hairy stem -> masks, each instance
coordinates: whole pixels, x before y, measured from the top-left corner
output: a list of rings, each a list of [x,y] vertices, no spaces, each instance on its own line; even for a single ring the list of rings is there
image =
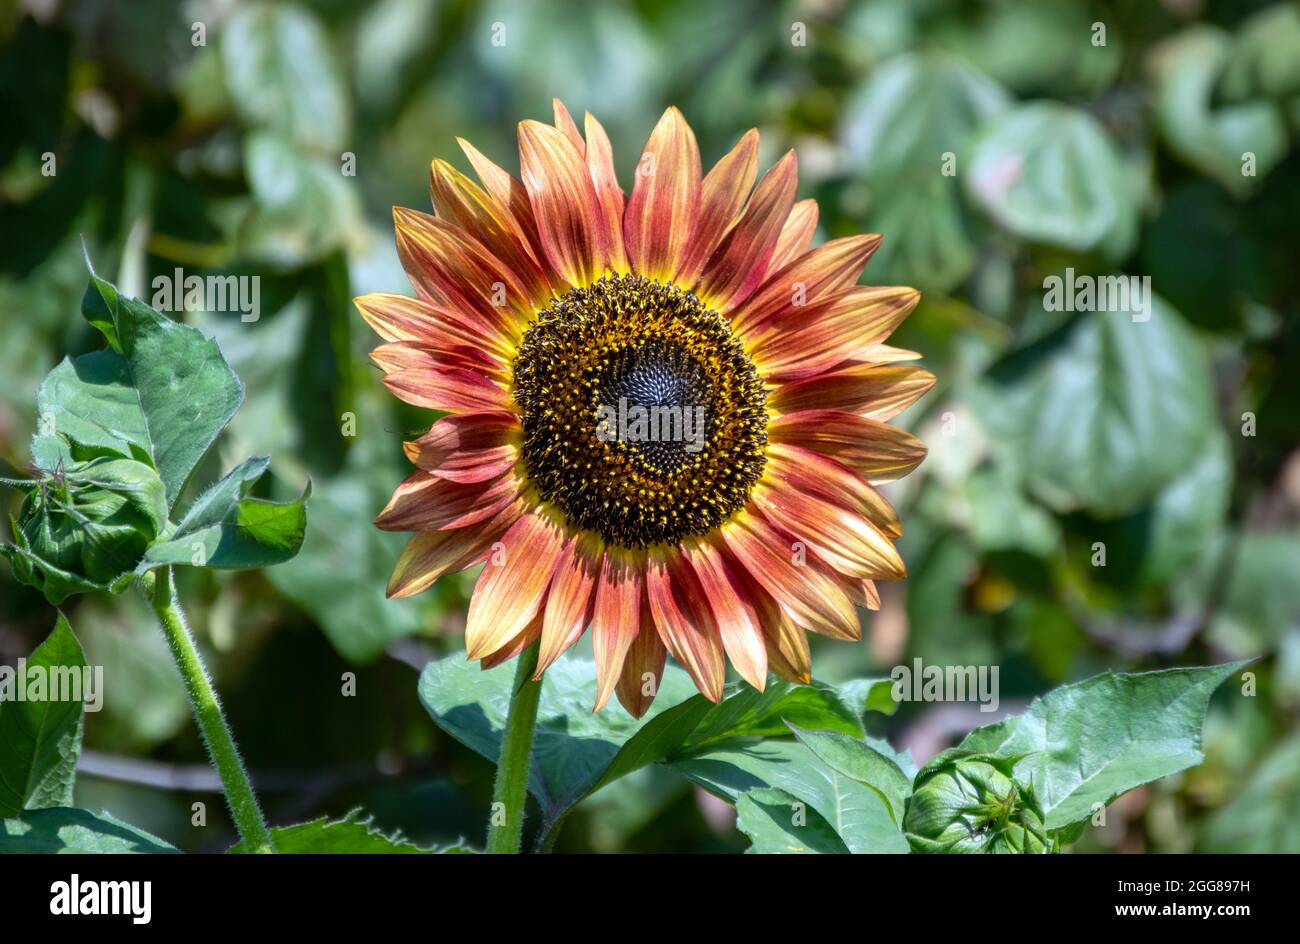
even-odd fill
[[[519,656],[498,765],[486,849],[488,853],[514,854],[520,852],[532,747],[542,681],[531,679],[538,660],[539,643],[534,643]]]
[[[170,568],[161,568],[156,573],[152,603],[188,692],[194,714],[212,762],[219,774],[230,810],[247,852],[269,853],[274,851],[266,823],[210,679],[186,623],[174,590]]]

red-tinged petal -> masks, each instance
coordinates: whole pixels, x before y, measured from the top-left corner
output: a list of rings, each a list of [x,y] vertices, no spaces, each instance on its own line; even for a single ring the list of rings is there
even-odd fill
[[[694,572],[686,563],[680,550],[676,547],[650,551],[646,576],[647,593],[655,625],[665,646],[689,674],[702,694],[715,703],[721,700],[725,676],[724,652],[719,632],[699,581]]]
[[[807,199],[795,203],[782,229],[770,266],[771,271],[778,271],[808,251],[814,238],[819,217],[819,207],[815,199]]]
[[[532,205],[544,252],[556,274],[571,285],[583,287],[598,278],[606,265],[608,240],[604,217],[584,158],[560,131],[535,121],[520,122],[518,134],[522,177]]]
[[[554,126],[570,141],[581,156],[585,157],[586,149],[586,143],[574,120],[567,108],[559,98],[553,98]]]
[[[713,545],[730,563],[730,572],[741,594],[753,607],[763,634],[769,669],[784,678],[802,684],[811,680],[811,655],[805,631],[794,623],[786,612],[762,586],[744,564],[728,549],[724,540],[714,536]]]
[[[917,352],[882,344],[878,344],[862,352],[859,359],[865,362],[881,364],[919,360],[923,355]]]
[[[845,361],[861,358],[864,351],[883,341],[914,308],[920,296],[913,288],[865,287],[854,288],[806,312],[795,325],[786,323],[783,319],[770,320],[763,331],[751,336],[749,349],[762,366],[764,376],[773,381],[806,378],[820,374]]]
[[[862,596],[860,605],[872,611],[879,611],[881,607],[881,600],[879,592],[875,582],[869,579],[861,581],[860,588]]]
[[[695,292],[707,306],[725,314],[733,310],[763,284],[783,225],[793,207],[797,184],[797,161],[794,151],[789,151],[760,181],[741,219],[725,237],[706,265]]]
[[[935,375],[921,368],[907,365],[854,364],[830,373],[781,385],[769,398],[769,408],[782,414],[813,409],[834,410],[857,414],[883,422],[892,419],[921,398],[935,384]]]
[[[647,598],[643,598],[640,607],[640,625],[623,662],[623,669],[616,687],[618,699],[625,709],[636,718],[641,718],[649,708],[657,694],[666,660],[666,650],[655,628]]]
[[[686,560],[696,573],[717,624],[726,655],[741,677],[759,691],[764,691],[768,669],[766,645],[756,601],[750,599],[724,551],[707,541],[690,541],[683,548]]]
[[[564,546],[548,591],[544,611],[544,620],[535,679],[540,679],[547,668],[580,638],[591,619],[593,602],[592,593],[603,561],[599,537],[585,532],[572,536]]]
[[[438,307],[475,315],[486,326],[516,341],[522,336],[521,325],[533,312],[529,292],[511,269],[476,240],[455,226],[429,215],[400,207],[394,209],[398,253],[412,284],[425,299]]]
[[[460,483],[417,470],[400,484],[386,506],[375,519],[375,525],[383,531],[428,531],[464,528],[489,519],[511,504],[520,495],[521,485],[515,476],[508,474],[487,482]]]
[[[788,489],[810,494],[866,516],[879,531],[892,538],[901,537],[902,529],[897,513],[881,493],[843,463],[807,449],[774,442],[768,445],[768,464],[765,474],[777,489]]]
[[[505,205],[443,160],[434,160],[430,170],[430,192],[433,205],[438,216],[463,230],[495,255],[507,269],[518,277],[533,307],[542,306],[554,293],[554,288],[528,246],[527,235]]]
[[[777,489],[760,482],[753,492],[751,500],[775,527],[814,550],[820,558],[840,573],[860,579],[902,580],[906,573],[905,566],[891,540],[872,525],[863,514],[847,509],[841,504],[829,502],[807,493],[789,489]]]
[[[622,675],[628,653],[633,645],[642,622],[641,609],[644,593],[642,574],[643,564],[630,553],[614,549],[607,549],[595,590],[592,624],[592,642],[598,686],[594,711],[599,711],[608,701]],[[653,637],[655,631],[651,625],[647,632]]]
[[[676,279],[677,286],[687,289],[694,288],[706,263],[738,220],[756,179],[759,133],[752,128],[703,178],[698,222]]]
[[[858,415],[832,410],[806,410],[779,416],[769,423],[768,433],[771,441],[805,448],[838,459],[874,483],[891,481],[910,473],[924,458],[927,451],[925,444],[907,432],[887,424]]]
[[[482,371],[463,368],[433,369],[418,368],[391,372],[384,377],[384,384],[393,394],[403,401],[423,408],[455,412],[499,411],[510,406],[510,393],[493,375]]]
[[[463,345],[480,349],[502,364],[507,363],[514,357],[515,347],[508,337],[476,315],[467,315],[438,307],[420,299],[385,293],[375,293],[354,299],[354,303],[365,319],[378,334],[389,342],[414,341],[444,348]]]
[[[623,228],[627,255],[634,272],[652,279],[673,281],[676,277],[695,229],[701,198],[701,165],[697,143],[693,132],[678,109],[670,106],[661,118],[648,141],[636,169],[633,191],[624,215]]]
[[[543,514],[534,511],[523,515],[500,539],[499,553],[493,555],[477,580],[469,606],[465,634],[467,652],[470,659],[478,659],[498,651],[523,631],[538,613],[555,570],[563,543],[563,533],[559,524]]]
[[[418,439],[404,444],[406,454],[412,463],[438,477],[462,483],[476,483],[496,478],[512,467],[518,460],[522,437],[522,430],[517,417],[511,413],[501,411],[452,415],[437,420],[426,434]]]
[[[456,138],[487,191],[503,206],[508,210],[511,217],[524,235],[525,243],[534,259],[540,264],[545,262],[540,237],[527,190],[523,183],[486,157],[464,139]]]
[[[733,325],[747,336],[763,326],[769,319],[785,316],[793,317],[795,325],[807,307],[828,301],[846,290],[857,282],[867,261],[879,245],[879,235],[858,235],[830,241],[806,253],[769,277],[766,282],[732,313]]]
[[[479,663],[482,670],[488,670],[509,661],[519,655],[539,638],[541,634],[543,619],[542,613],[539,611],[524,629],[512,640],[492,654],[483,656]]]
[[[786,535],[780,533],[758,512],[745,508],[719,530],[730,551],[766,591],[773,596],[795,623],[809,630],[840,639],[853,640],[860,638],[860,629],[853,605],[836,580],[805,557]]]
[[[517,519],[522,509],[521,503],[513,503],[482,525],[474,528],[416,533],[408,542],[396,563],[387,587],[387,595],[391,598],[404,598],[423,592],[444,574],[458,572],[482,561],[492,546]]]
[[[370,357],[386,374],[408,370],[448,370],[457,368],[483,373],[500,385],[508,386],[510,378],[509,371],[501,361],[478,347],[460,344],[446,345],[407,341],[385,343],[371,351]]]
[[[602,125],[588,112],[585,117],[587,145],[586,158],[588,168],[604,220],[608,239],[609,267],[623,274],[629,271],[622,229],[625,201],[624,194],[619,184],[615,170],[611,143]]]

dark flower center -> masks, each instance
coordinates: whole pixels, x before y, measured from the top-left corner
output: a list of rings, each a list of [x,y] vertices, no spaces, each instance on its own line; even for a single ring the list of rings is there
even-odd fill
[[[767,419],[763,381],[724,317],[708,309],[690,292],[634,275],[608,275],[586,289],[574,289],[545,308],[528,327],[514,365],[514,395],[523,415],[525,466],[541,497],[561,509],[575,526],[598,532],[607,542],[626,547],[642,547],[708,533],[745,504],[764,467]]]

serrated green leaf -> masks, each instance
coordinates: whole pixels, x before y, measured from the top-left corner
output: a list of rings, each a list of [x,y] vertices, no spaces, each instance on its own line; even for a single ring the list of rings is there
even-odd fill
[[[95,813],[81,809],[58,807],[23,812],[14,817],[0,821],[0,854],[112,854],[135,853],[179,853],[175,847],[140,829],[123,822],[107,812]]]
[[[1058,688],[1035,700],[1024,714],[972,731],[957,747],[942,753],[923,766],[917,777],[952,758],[973,754],[1015,760],[1014,775],[1019,783],[1032,784],[1049,830],[1061,829],[1092,816],[1095,804],[1106,804],[1127,791],[1198,764],[1202,760],[1201,735],[1209,698],[1224,680],[1248,663],[1236,662],[1207,667],[1173,669],[1135,674],[1105,674]]]
[[[276,854],[435,854],[444,852],[463,853],[473,851],[465,847],[456,846],[445,849],[425,849],[399,837],[390,837],[374,827],[368,819],[362,819],[360,810],[353,810],[341,820],[331,821],[324,817],[293,826],[273,828],[271,834]],[[229,849],[229,853],[240,853],[245,850],[241,842]]]
[[[11,817],[25,810],[70,806],[82,736],[86,693],[81,688],[86,664],[81,647],[61,613],[52,632],[25,662],[24,672],[30,681],[34,669],[44,678],[39,696],[24,683],[23,700],[19,701],[20,682],[14,669],[0,670],[0,688],[5,696],[0,699],[0,818]],[[57,698],[51,696],[76,694],[77,698]]]
[[[204,337],[198,330],[169,319],[138,300],[120,295],[115,286],[92,273],[82,312],[103,333],[111,348],[64,362],[46,380],[38,397],[41,413],[53,421],[33,445],[33,455],[42,468],[53,472],[59,460],[75,455],[77,445],[132,458],[149,457],[164,484],[170,509],[196,466],[243,401],[243,386],[224,360],[215,342]]]
[[[306,503],[311,493],[310,482],[299,499],[282,503],[248,497],[248,492],[269,466],[269,457],[255,457],[247,460],[208,489],[189,508],[169,539],[154,544],[147,551],[136,572],[142,573],[159,566],[190,565],[224,569],[241,569],[266,567],[292,559],[302,546],[306,527]]]

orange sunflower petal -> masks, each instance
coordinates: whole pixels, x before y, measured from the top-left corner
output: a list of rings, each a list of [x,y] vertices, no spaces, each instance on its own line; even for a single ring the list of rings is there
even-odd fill
[[[860,579],[902,580],[906,573],[905,566],[892,541],[870,523],[866,516],[843,506],[794,489],[778,489],[760,481],[750,498],[772,524],[814,550],[820,558],[840,573]]]
[[[807,493],[866,516],[878,530],[890,537],[902,536],[902,528],[896,511],[880,492],[842,462],[804,448],[774,442],[768,444],[768,474],[775,488],[795,490]]]
[[[724,650],[718,629],[695,571],[687,565],[679,548],[655,548],[649,553],[646,580],[647,593],[656,628],[667,649],[686,670],[702,694],[715,703],[720,701],[725,678]]]
[[[515,349],[508,336],[492,324],[472,313],[455,312],[429,303],[422,299],[387,293],[375,293],[355,298],[354,303],[369,325],[388,342],[414,341],[440,347],[463,345],[479,348],[502,364],[510,362]]]
[[[500,411],[449,415],[437,420],[426,434],[413,441],[404,444],[407,457],[414,465],[439,477],[462,483],[473,483],[495,478],[510,469],[518,460],[522,431],[518,419],[512,412]]]
[[[528,192],[523,183],[485,156],[464,139],[457,138],[458,143],[466,155],[484,187],[508,212],[516,227],[523,233],[525,245],[538,263],[544,263],[546,259],[541,246],[541,241]]]
[[[756,129],[751,129],[740,140],[703,178],[698,222],[675,281],[681,288],[694,288],[707,262],[723,239],[737,222],[756,179],[759,135]]]
[[[770,422],[768,431],[771,441],[802,447],[840,460],[874,483],[891,481],[907,474],[924,460],[927,450],[925,444],[907,432],[882,422],[842,411],[815,409],[800,411],[779,416]]]
[[[568,138],[552,127],[531,120],[520,123],[518,133],[522,178],[534,211],[543,250],[554,271],[572,286],[585,286],[598,278],[607,263],[606,223],[583,157]]]
[[[757,690],[764,690],[768,671],[767,648],[762,628],[761,615],[733,570],[733,566],[725,552],[707,540],[687,542],[685,558],[694,570],[717,624],[726,655],[741,677]]]
[[[464,528],[492,517],[515,500],[520,492],[520,483],[511,473],[485,482],[461,483],[438,477],[419,469],[402,482],[374,522],[379,529],[390,531],[426,531]]]
[[[592,594],[602,563],[602,552],[598,538],[590,533],[581,533],[571,537],[565,544],[555,568],[555,573],[546,598],[539,656],[534,678],[539,678],[552,663],[578,640],[591,620],[593,599]]]
[[[472,595],[468,611],[465,634],[468,657],[475,660],[500,650],[523,631],[539,612],[556,566],[563,539],[560,526],[542,513],[531,512],[523,514],[500,539],[499,555],[494,555],[480,574]]]
[[[726,236],[707,264],[695,292],[708,306],[725,314],[737,307],[763,283],[783,225],[793,205],[797,186],[797,160],[793,151],[789,151],[760,181],[741,219]]]
[[[636,718],[642,717],[648,709],[656,696],[661,681],[667,654],[666,649],[655,627],[647,598],[643,598],[640,605],[640,624],[624,659],[623,668],[616,687],[618,699],[625,709]]]
[[[521,321],[532,311],[528,291],[509,267],[465,232],[443,220],[405,208],[394,208],[399,257],[415,288],[431,303],[449,310],[473,314],[486,328],[516,340],[521,336]]]
[[[804,254],[770,277],[767,282],[732,313],[732,321],[738,331],[747,334],[762,326],[769,319],[784,315],[799,314],[808,306],[830,300],[857,282],[867,261],[879,245],[879,235],[858,235],[830,241]]]
[[[782,228],[770,265],[771,271],[778,271],[808,251],[814,238],[819,217],[819,207],[815,199],[806,199],[795,203]]]
[[[633,645],[641,625],[641,605],[644,593],[641,569],[629,554],[610,549],[606,552],[595,590],[592,624],[592,644],[597,676],[597,693],[594,711],[599,711],[607,702],[622,674],[629,650]],[[649,635],[655,635],[652,627]]]
[[[836,371],[781,385],[769,399],[770,407],[779,412],[794,412],[812,409],[825,409],[854,413],[883,422],[889,421],[908,408],[933,387],[936,378],[930,371],[908,365],[853,364]]]
[[[523,508],[519,503],[514,503],[496,514],[484,524],[474,528],[416,533],[408,542],[395,565],[387,587],[387,597],[402,598],[418,594],[427,589],[442,575],[463,570],[481,561],[489,551],[491,547],[517,519]]]
[[[678,109],[671,106],[663,115],[649,138],[637,167],[633,191],[624,215],[624,235],[627,254],[634,271],[648,278],[671,281],[677,276],[695,229],[701,198],[701,168],[699,152],[694,134]]]
[[[810,310],[800,320],[798,330],[792,330],[778,321],[768,321],[767,330],[751,339],[750,348],[768,379],[780,380],[804,378],[820,374],[847,360],[861,358],[865,351],[887,338],[915,307],[920,295],[912,288],[863,286],[854,288],[829,301]]]
[[[574,146],[580,155],[585,157],[586,143],[581,133],[567,108],[559,98],[553,98],[554,127],[566,136]]]
[[[797,563],[801,558],[797,545],[771,525],[761,514],[746,507],[721,528],[722,537],[731,553],[743,562],[758,583],[775,599],[797,624],[809,630],[841,639],[856,640],[860,637],[860,628],[852,602],[832,577],[807,560]]]
[[[384,377],[384,385],[398,398],[413,405],[428,409],[462,412],[494,411],[509,408],[510,396],[508,390],[489,373],[462,367],[452,367],[444,369],[417,368],[393,371]]]
[[[542,268],[531,253],[525,232],[503,204],[445,161],[434,160],[430,169],[430,190],[432,202],[438,217],[458,226],[497,256],[507,269],[518,277],[526,292],[529,302],[534,306],[543,304],[553,295],[553,289]]]
[[[588,112],[585,117],[587,143],[586,158],[588,168],[605,221],[608,246],[609,266],[618,273],[626,273],[629,269],[624,243],[622,224],[625,206],[625,196],[618,182],[613,160],[612,146],[602,125]]]
[[[496,667],[514,658],[539,639],[542,630],[543,616],[540,611],[518,635],[495,652],[482,657],[480,661],[481,669],[486,670]]]

